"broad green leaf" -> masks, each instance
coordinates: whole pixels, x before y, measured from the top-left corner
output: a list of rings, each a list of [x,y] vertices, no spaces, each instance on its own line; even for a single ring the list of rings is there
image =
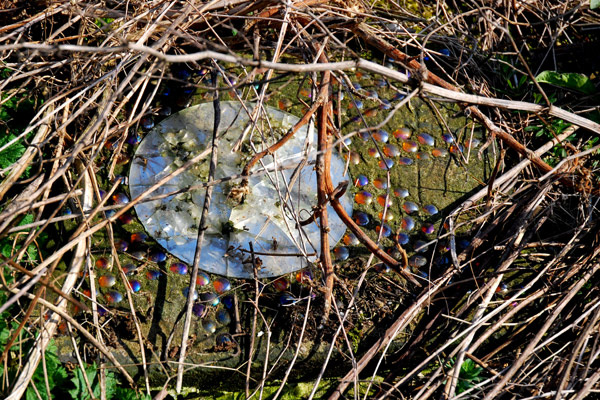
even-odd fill
[[[561,87],[578,91],[585,94],[593,94],[596,90],[594,85],[586,75],[575,73],[561,73],[554,71],[543,71],[536,77],[536,81],[542,83],[546,83]]]
[[[590,0],[590,8],[593,9],[600,7],[600,0]]]

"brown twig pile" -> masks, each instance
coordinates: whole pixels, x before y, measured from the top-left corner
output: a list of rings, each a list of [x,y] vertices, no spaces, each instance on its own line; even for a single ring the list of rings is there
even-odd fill
[[[318,133],[318,202],[304,223],[319,223],[322,248],[328,248],[328,203],[370,252],[364,273],[346,289],[351,298],[344,312],[335,305],[334,287],[345,283],[338,277],[329,250],[319,255],[324,281],[323,323],[333,325],[327,356],[318,373],[310,398],[314,397],[325,374],[339,377],[327,395],[332,399],[363,393],[365,398],[582,398],[598,391],[599,300],[598,175],[594,158],[600,126],[592,117],[597,98],[560,90],[555,100],[534,78],[543,69],[575,68],[566,55],[581,52],[582,63],[596,44],[588,30],[600,20],[587,1],[542,2],[438,2],[432,6],[414,2],[225,0],[202,2],[154,1],[87,3],[75,1],[33,2],[7,1],[0,17],[1,106],[31,101],[35,106],[16,120],[2,120],[5,135],[12,134],[0,147],[0,156],[20,144],[25,150],[0,172],[0,238],[13,244],[3,258],[5,305],[15,323],[3,348],[2,363],[7,367],[19,359],[22,365],[14,376],[3,375],[0,391],[11,399],[21,399],[49,343],[64,320],[70,333],[83,336],[102,354],[101,372],[111,363],[133,387],[137,384],[111,353],[99,321],[94,270],[90,256],[93,234],[106,231],[114,259],[118,260],[112,225],[137,203],[152,195],[153,188],[124,206],[106,206],[119,183],[108,184],[104,197],[95,172],[104,167],[111,183],[117,166],[127,161],[125,141],[153,109],[163,83],[183,80],[176,72],[180,65],[190,70],[217,69],[225,62],[240,67],[238,82],[223,80],[221,90],[241,90],[240,99],[267,102],[272,95],[270,82],[292,76],[312,81],[313,97],[299,123],[274,146],[255,151],[238,181],[243,188],[253,165],[276,150],[303,125],[313,119]],[[429,278],[415,277],[407,268],[407,256],[399,244],[395,259],[364,233],[338,202],[347,186],[334,187],[329,172],[331,150],[342,142],[342,119],[332,85],[348,79],[345,73],[352,70],[377,74],[410,93],[402,107],[413,97],[440,98],[458,103],[465,114],[486,129],[488,140],[483,147],[498,154],[493,174],[480,191],[448,215],[436,243],[447,262],[431,266]],[[360,312],[367,268],[375,256],[395,270],[412,298],[393,310],[395,320],[366,348],[353,349],[348,336],[351,314]],[[283,367],[265,362],[254,391],[250,389],[259,297],[255,294],[253,328],[240,334],[251,337],[246,366],[246,396],[261,395],[274,370],[283,377],[277,397],[292,374],[304,336],[311,303],[307,306],[291,362]],[[157,363],[165,370],[166,388],[172,378],[158,355],[141,351],[144,391],[150,395],[149,365]],[[149,348],[129,290],[126,295],[140,349]],[[89,275],[91,308],[73,297],[84,270]],[[57,246],[30,260],[28,249],[50,232]],[[24,331],[34,332],[28,353],[11,350]],[[187,329],[182,341],[176,391],[181,391],[187,342]],[[84,327],[71,314],[73,305],[92,314],[90,325]],[[205,151],[159,182],[158,186],[210,155]],[[77,227],[65,238],[54,227],[64,221],[77,221]],[[343,371],[330,365],[334,348],[348,361]],[[544,158],[556,143],[562,143],[562,159]],[[533,126],[548,133],[548,146],[531,134]],[[458,230],[472,235],[467,246],[456,245]],[[364,95],[346,84],[348,93],[359,98]],[[392,349],[392,343],[402,335],[404,346]],[[75,210],[71,215],[60,215],[66,204]],[[372,132],[379,128],[366,126],[359,132]],[[557,130],[558,119],[570,128]],[[577,131],[577,141],[565,140]],[[118,268],[126,288],[126,275]],[[78,353],[79,368],[86,369]],[[111,145],[110,157],[102,150]]]

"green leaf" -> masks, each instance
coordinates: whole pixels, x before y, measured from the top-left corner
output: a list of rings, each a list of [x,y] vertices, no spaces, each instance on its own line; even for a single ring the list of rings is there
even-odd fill
[[[586,75],[577,73],[561,73],[554,71],[542,71],[536,78],[537,82],[550,84],[564,88],[578,91],[585,94],[593,94],[596,90],[594,85]]]
[[[590,0],[590,8],[593,9],[600,7],[600,0]]]

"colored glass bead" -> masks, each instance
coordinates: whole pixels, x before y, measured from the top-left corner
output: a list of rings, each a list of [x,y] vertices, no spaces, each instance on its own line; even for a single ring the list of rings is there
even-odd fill
[[[107,302],[115,304],[118,303],[123,300],[123,298],[122,294],[116,291],[108,291],[104,296]]]
[[[167,257],[166,253],[160,250],[153,250],[148,256],[148,260],[152,262],[159,263],[163,262],[165,261]]]
[[[454,137],[450,134],[442,134],[442,138],[444,142],[449,143],[454,143]]]
[[[418,140],[420,144],[424,145],[433,146],[435,145],[435,139],[430,135],[426,133],[419,133],[417,136],[417,140]]]
[[[308,269],[304,269],[297,272],[296,273],[295,277],[297,282],[300,283],[307,283],[312,281],[313,280],[313,276],[312,272]]]
[[[220,349],[229,350],[234,343],[232,339],[229,334],[219,334],[215,339],[216,346],[222,348]]]
[[[273,281],[273,287],[274,287],[276,291],[283,292],[287,290],[290,284],[287,278],[285,277],[280,277]]]
[[[287,98],[283,98],[285,99],[280,99],[278,102],[278,106],[281,110],[285,111],[291,108],[293,104],[291,100]]]
[[[117,184],[128,185],[128,176],[116,175],[113,180],[113,183]]]
[[[105,213],[106,217],[109,218],[110,218],[116,214],[116,210],[112,209],[108,210],[106,210]]]
[[[464,151],[464,147],[463,146],[459,144],[460,145],[451,145],[449,149],[450,152],[454,154],[462,153]]]
[[[134,146],[140,143],[142,139],[141,135],[137,133],[135,133],[130,135],[129,135],[126,141],[127,144]]]
[[[360,84],[357,82],[353,82],[352,85],[355,90],[358,91],[362,89]]]
[[[195,303],[192,308],[192,312],[195,316],[199,318],[203,318],[206,315],[207,309],[205,305],[200,303]]]
[[[123,193],[115,193],[117,194],[113,194],[111,198],[114,204],[125,204],[129,203],[129,199],[128,196]]]
[[[358,226],[365,226],[369,224],[370,220],[368,214],[359,211],[354,214],[354,220]]]
[[[381,233],[382,237],[388,237],[392,234],[392,230],[391,229],[387,224],[383,224],[382,226],[378,225],[376,228],[376,232],[379,234],[381,230]]]
[[[416,154],[416,158],[423,161],[431,159],[430,158],[429,153],[425,152],[417,152]]]
[[[449,49],[445,48],[444,48],[439,51],[442,55],[446,56],[450,56],[450,53]]]
[[[391,269],[390,268],[387,264],[383,263],[378,263],[373,266],[373,268],[374,270],[379,273],[389,273]]]
[[[299,94],[304,97],[311,98],[311,93],[309,89],[303,88],[301,90],[300,88]]]
[[[401,165],[411,165],[413,164],[413,160],[411,158],[407,157],[400,157],[398,160],[398,164]]]
[[[358,175],[354,181],[354,185],[357,187],[361,187],[367,185],[369,182],[368,178],[364,175]]]
[[[234,307],[234,296],[230,295],[225,295],[227,296],[222,297],[221,302],[227,309],[230,309]]]
[[[389,139],[389,135],[387,131],[381,129],[373,133],[373,138],[377,141],[382,143],[386,143]]]
[[[418,211],[419,208],[416,203],[410,201],[406,201],[402,206],[406,213],[410,214],[417,211]]]
[[[385,221],[384,218],[383,212],[379,212],[378,215],[379,220],[385,222],[389,222],[393,220],[394,218],[393,214],[388,210],[385,215]]]
[[[336,261],[344,261],[348,259],[350,254],[350,253],[347,247],[337,247],[333,250],[334,256],[335,254]]]
[[[229,313],[225,310],[219,310],[215,315],[216,320],[221,324],[223,325],[227,325],[231,323],[231,318]]]
[[[410,140],[403,142],[402,145],[403,150],[407,152],[417,152],[418,148],[418,146],[417,142]]]
[[[397,238],[397,242],[401,245],[406,245],[409,241],[409,237],[407,234],[403,233],[398,233]]]
[[[125,275],[129,276],[135,274],[137,267],[133,264],[129,263],[129,264],[124,265],[123,264],[122,269]]]
[[[378,109],[376,108],[372,108],[370,109],[369,109],[363,114],[367,117],[373,117],[377,115],[378,113]]]
[[[432,205],[426,205],[424,206],[423,207],[423,211],[429,215],[434,215],[438,213],[438,210],[436,206]]]
[[[218,294],[221,294],[231,289],[231,284],[228,279],[221,277],[216,279],[213,282],[213,286],[215,290]]]
[[[170,116],[172,112],[172,111],[171,107],[167,106],[162,106],[158,111],[158,115],[163,117]]]
[[[137,260],[144,260],[146,256],[146,252],[142,250],[137,250],[129,253],[129,255],[133,258]]]
[[[379,158],[380,156],[380,155],[379,151],[375,148],[369,148],[368,151],[369,156],[376,158]]]
[[[409,258],[409,265],[413,267],[418,268],[425,266],[427,264],[427,260],[425,257],[418,255],[414,255]]]
[[[145,116],[141,118],[140,123],[143,129],[148,130],[152,129],[154,126],[154,121],[152,117],[150,116]]]
[[[414,250],[419,253],[426,252],[428,248],[427,242],[426,242],[422,240],[416,240],[414,244]]]
[[[387,110],[391,109],[391,103],[390,101],[386,99],[383,99],[381,100],[380,109],[385,110]]]
[[[290,305],[296,302],[296,301],[295,297],[288,293],[284,293],[279,297],[279,301],[281,305],[286,306],[286,305]]]
[[[173,273],[181,275],[186,275],[188,272],[188,266],[185,264],[180,262],[176,262],[176,263],[171,264],[170,269]]]
[[[357,237],[353,233],[349,232],[350,233],[345,234],[342,240],[343,240],[343,243],[348,246],[355,246],[359,244],[360,244],[360,242]]]
[[[432,151],[432,155],[435,157],[445,157],[448,155],[448,151],[446,149],[438,148],[434,148]]]
[[[148,237],[145,233],[141,232],[132,233],[130,239],[131,243],[143,243],[147,241]]]
[[[189,287],[186,287],[182,289],[182,295],[186,298],[188,297],[189,291]],[[195,301],[198,299],[198,293],[195,289],[192,295],[192,300]]]
[[[480,145],[480,141],[478,139],[474,138],[471,139],[466,141],[465,142],[465,147],[468,148],[475,148]]]
[[[386,201],[386,197],[385,195],[381,195],[377,197],[377,201],[381,207],[392,207],[393,203],[392,199],[390,198],[387,199],[387,203]]]
[[[358,165],[360,162],[360,156],[357,152],[351,151],[349,152],[344,154],[344,158],[347,159],[349,158],[350,163],[354,165]]]
[[[371,204],[373,198],[371,193],[365,191],[361,191],[355,195],[355,199],[356,203],[364,205],[367,205]]]
[[[199,271],[198,272],[196,282],[197,286],[204,286],[210,283],[210,278],[205,272]]]
[[[98,279],[98,283],[100,287],[106,288],[114,286],[116,283],[116,277],[110,274],[105,274],[107,275],[101,275]]]
[[[415,223],[413,219],[412,218],[407,216],[403,218],[401,224],[401,228],[405,231],[410,231],[415,228]]]
[[[207,332],[211,334],[216,332],[217,327],[215,322],[214,321],[209,319],[210,320],[206,320],[202,321],[202,323],[203,329]]]
[[[387,168],[388,170],[392,168],[394,164],[394,161],[388,158],[383,158],[385,159],[380,160],[378,164],[380,169],[386,170]]]
[[[156,270],[149,270],[146,272],[146,276],[148,280],[155,280],[159,279],[162,274],[160,271]]]
[[[349,107],[350,109],[355,108],[359,110],[363,108],[363,104],[361,100],[356,99],[350,103]]]
[[[374,180],[373,179],[373,184],[376,188],[384,190],[387,189],[387,179],[384,179],[378,178]]]
[[[405,127],[404,128],[400,128],[394,131],[393,134],[395,138],[405,141],[409,139],[411,135],[411,130]]]
[[[391,157],[397,157],[400,153],[400,151],[398,147],[392,144],[386,144],[383,148],[383,152],[386,156]]]
[[[131,290],[135,293],[139,292],[141,289],[141,283],[137,280],[129,280],[128,283]]]
[[[104,269],[108,268],[108,260],[104,257],[99,257],[95,262],[95,264],[96,268],[100,269]]]
[[[200,301],[204,303],[208,303],[210,305],[215,306],[219,304],[220,300],[218,296],[214,293],[209,292],[205,292],[200,294]]]
[[[393,101],[399,101],[404,99],[405,97],[404,93],[396,92],[392,100]]]
[[[134,220],[134,218],[131,214],[125,213],[127,214],[122,214],[122,215],[118,217],[119,221],[123,224],[126,225],[130,223]]]
[[[394,195],[398,197],[404,198],[409,196],[409,192],[407,189],[401,188],[397,188],[393,190]]]

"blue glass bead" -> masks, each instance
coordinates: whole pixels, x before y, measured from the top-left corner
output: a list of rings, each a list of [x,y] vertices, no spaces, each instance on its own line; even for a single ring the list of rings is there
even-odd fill
[[[414,212],[418,211],[419,208],[416,203],[409,201],[407,201],[403,204],[402,208],[403,206],[404,211],[410,214]]]
[[[185,264],[180,262],[176,262],[176,263],[171,264],[170,269],[173,273],[181,275],[186,275],[188,272],[188,266]]]
[[[379,273],[389,273],[391,269],[390,268],[387,264],[383,263],[378,263],[373,266],[373,268],[374,270]]]
[[[148,260],[152,262],[159,263],[163,262],[165,261],[167,257],[166,253],[160,250],[153,250],[148,256]]]
[[[335,254],[336,261],[344,261],[348,259],[350,254],[350,253],[347,247],[337,247],[333,250],[334,256]]]
[[[293,304],[296,300],[295,297],[288,293],[283,293],[279,298],[279,300],[280,304],[284,306]]]
[[[438,213],[438,208],[433,205],[427,205],[423,206],[423,211],[429,215],[434,215]]]
[[[394,164],[394,162],[393,160],[388,158],[383,158],[385,159],[380,160],[378,164],[380,169],[386,170],[387,168],[388,170],[392,168]]]
[[[206,312],[207,310],[205,305],[200,303],[195,303],[192,308],[192,312],[195,316],[199,318],[203,318],[206,314]]]
[[[139,292],[141,289],[141,283],[137,280],[130,280],[129,283],[130,288],[135,294],[135,292]]]
[[[182,293],[185,298],[187,299],[189,292],[189,287],[186,287],[182,289]],[[192,296],[192,300],[195,301],[198,299],[198,293],[195,289]]]
[[[218,296],[214,293],[209,292],[205,292],[200,294],[200,301],[204,303],[208,303],[210,305],[215,306],[219,304],[220,300]]]
[[[226,310],[220,310],[216,313],[215,317],[218,322],[223,325],[227,325],[231,323],[231,318],[229,314]]]
[[[403,233],[399,233],[397,236],[397,241],[400,245],[404,245],[408,244],[409,240],[409,236],[407,234]]]
[[[221,277],[216,279],[213,282],[213,286],[215,290],[218,294],[221,294],[231,289],[231,283],[225,278]]]
[[[410,231],[415,228],[415,223],[413,219],[412,218],[407,216],[403,218],[401,224],[401,228],[405,231]]]
[[[365,226],[369,224],[370,220],[369,215],[363,212],[356,212],[354,216],[354,221],[360,226]]]
[[[354,182],[355,186],[360,187],[367,185],[369,183],[369,179],[364,175],[358,175],[355,180]]]
[[[444,48],[439,51],[442,55],[446,56],[450,56],[450,53],[449,49],[445,48]]]
[[[143,129],[148,130],[152,129],[154,126],[154,121],[152,117],[148,115],[146,116],[145,116],[140,119],[140,125],[141,125]]]
[[[233,308],[234,304],[234,296],[230,295],[226,295],[228,296],[224,296],[221,300],[221,303],[228,309],[229,309]]]
[[[414,255],[409,258],[409,264],[411,267],[418,268],[425,266],[427,264],[427,260],[425,257],[418,255]]]
[[[215,322],[214,321],[209,319],[202,322],[203,329],[207,332],[213,334],[211,333],[215,333],[217,327]]]

